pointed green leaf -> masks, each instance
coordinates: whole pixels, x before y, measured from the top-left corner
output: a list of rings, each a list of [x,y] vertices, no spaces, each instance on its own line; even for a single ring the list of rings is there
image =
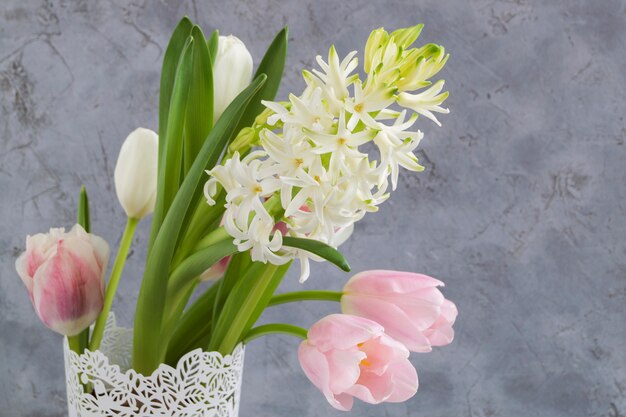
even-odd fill
[[[207,137],[213,125],[212,121],[213,111],[213,86],[212,65],[206,40],[199,26],[194,26],[191,32],[194,41],[192,78],[187,102],[185,120],[184,149],[184,173],[188,172],[204,141]]]
[[[90,220],[89,201],[85,186],[83,185],[80,191],[77,212],[77,223],[82,226],[87,233],[90,233]],[[73,348],[73,350],[79,354],[82,354],[89,345],[89,328],[87,328],[76,336],[68,337],[68,340]]]
[[[209,40],[208,41],[208,46],[212,63],[214,63],[218,50],[219,34],[219,30],[214,30]]]
[[[173,89],[166,133],[166,140],[164,144],[164,153],[162,158],[159,162],[158,196],[155,207],[155,213],[153,217],[153,225],[165,217],[173,201],[181,183],[181,174],[183,158],[183,135],[187,105],[193,73],[194,41],[193,37],[189,36],[182,52],[177,70]]]
[[[351,269],[348,263],[342,254],[336,249],[322,242],[311,239],[291,237],[283,237],[283,245],[289,247],[301,249],[316,255],[332,263],[344,271],[349,272]]]
[[[166,105],[162,100],[159,106],[167,106],[168,112],[164,128],[165,132],[159,132],[159,155],[157,189],[157,197],[152,220],[149,253],[153,245],[164,218],[171,204],[180,184],[182,165],[183,131],[184,127],[186,106],[192,74],[193,48],[193,40],[192,36],[187,36],[176,67],[170,98]],[[162,117],[163,109],[159,108],[160,117]]]
[[[272,276],[271,283],[263,292],[261,297],[253,309],[247,322],[240,336],[240,340],[242,340],[246,333],[252,328],[268,305],[276,290],[292,263],[291,261],[278,267]]]
[[[231,259],[224,275],[220,281],[218,286],[218,290],[213,309],[213,316],[216,320],[222,311],[224,304],[230,292],[251,262],[251,258],[249,252],[241,252],[234,255]]]
[[[89,202],[88,197],[85,186],[82,186],[80,192],[78,205],[77,216],[77,223],[81,225],[85,230],[86,232],[90,233],[90,219]]]
[[[184,17],[175,28],[166,50],[164,57],[162,68],[160,86],[159,113],[159,136],[160,140],[159,147],[159,155],[162,155],[162,143],[166,136],[167,123],[169,114],[172,91],[179,61],[182,51],[191,32],[193,24],[188,17]]]
[[[243,277],[239,279],[229,295],[223,309],[216,322],[208,350],[217,350],[224,354],[231,353],[235,347],[254,324],[268,303],[281,281],[291,263],[279,266],[253,262],[248,269]]]

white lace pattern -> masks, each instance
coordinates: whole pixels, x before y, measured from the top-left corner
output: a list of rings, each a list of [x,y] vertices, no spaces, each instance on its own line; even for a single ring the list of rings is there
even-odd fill
[[[240,344],[231,355],[222,356],[219,352],[207,352],[197,349],[183,356],[174,368],[163,363],[149,376],[144,376],[129,368],[132,349],[132,330],[118,327],[113,313],[107,323],[101,349],[95,352],[87,351],[80,355],[70,350],[66,338],[64,345],[66,381],[69,417],[237,417],[238,413],[244,355],[244,348]],[[83,386],[90,386],[94,389],[86,394]]]

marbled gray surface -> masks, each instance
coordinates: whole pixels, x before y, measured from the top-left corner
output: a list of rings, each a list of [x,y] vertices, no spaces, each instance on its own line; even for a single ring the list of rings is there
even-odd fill
[[[126,134],[139,125],[156,129],[159,68],[169,33],[182,15],[188,14],[208,30],[215,27],[243,38],[257,60],[280,27],[290,25],[290,50],[281,98],[302,88],[300,68],[313,66],[315,56],[334,42],[341,53],[362,48],[370,30],[383,25],[388,29],[424,22],[423,40],[444,44],[452,56],[444,73],[451,95],[443,129],[425,122],[421,159],[428,168],[422,175],[404,174],[397,193],[378,213],[363,220],[344,250],[355,270],[393,268],[425,272],[447,282],[446,295],[457,303],[460,312],[455,343],[432,353],[413,356],[422,382],[418,395],[407,403],[376,407],[357,404],[352,416],[564,416],[626,416],[626,145],[626,2],[622,0],[585,1],[497,0],[360,1],[243,1],[3,0],[0,6],[0,260],[0,416],[60,417],[65,413],[63,365],[60,338],[40,325],[14,269],[14,260],[24,247],[24,236],[56,225],[71,226],[79,187],[85,183],[91,195],[94,230],[115,246],[121,237],[123,217],[112,186],[112,172],[120,145]],[[297,340],[274,336],[254,343],[248,348],[241,416],[339,416],[301,374],[296,355]],[[124,323],[131,324],[145,250],[147,225],[142,223],[115,308]],[[278,307],[265,317],[307,325],[336,308],[332,304],[310,303],[296,308]],[[316,264],[305,288],[340,288],[347,277],[329,266]],[[287,279],[282,290],[299,288],[294,274]]]

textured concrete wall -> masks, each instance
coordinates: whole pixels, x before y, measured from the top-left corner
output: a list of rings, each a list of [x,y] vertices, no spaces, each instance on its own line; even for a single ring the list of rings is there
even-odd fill
[[[626,202],[626,2],[619,0],[587,1],[496,0],[382,1],[241,1],[3,0],[0,6],[0,348],[0,416],[63,416],[65,411],[61,339],[38,323],[12,263],[24,247],[24,236],[57,225],[72,225],[79,186],[85,183],[91,195],[94,230],[115,246],[121,236],[123,216],[112,187],[112,172],[120,144],[128,132],[138,126],[156,128],[159,67],[169,33],[182,15],[188,14],[208,30],[215,27],[243,38],[257,59],[280,27],[290,25],[290,50],[281,98],[302,88],[300,68],[313,66],[315,56],[334,42],[341,53],[362,48],[370,29],[381,26],[392,28],[424,22],[423,40],[444,44],[453,56],[443,73],[451,94],[448,104],[453,113],[442,117],[444,128],[422,123],[426,136],[420,156],[428,169],[420,175],[404,174],[397,193],[378,213],[363,220],[344,250],[355,269],[393,268],[426,272],[447,282],[446,295],[457,303],[460,313],[454,345],[414,357],[422,382],[418,395],[408,403],[377,407],[357,404],[353,416],[626,416]],[[242,416],[339,416],[302,375],[296,357],[296,339],[273,337],[252,343],[247,353]],[[141,225],[115,307],[123,323],[131,323],[145,251],[147,224]],[[266,320],[285,319],[304,326],[335,309],[331,304],[311,303],[296,308],[280,307],[268,312]],[[312,277],[303,288],[340,288],[347,277],[327,265],[314,265]],[[281,290],[300,288],[293,273]]]

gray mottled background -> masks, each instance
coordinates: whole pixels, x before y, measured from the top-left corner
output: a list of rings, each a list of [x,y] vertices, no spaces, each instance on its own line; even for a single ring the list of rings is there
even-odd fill
[[[460,312],[455,343],[432,353],[413,356],[422,382],[418,395],[407,403],[376,407],[357,404],[352,416],[564,416],[626,416],[626,145],[626,2],[621,0],[401,1],[242,1],[2,0],[0,7],[0,329],[0,416],[59,416],[65,413],[61,339],[39,324],[12,264],[24,246],[24,236],[57,225],[71,226],[79,187],[85,183],[91,195],[94,230],[114,245],[120,240],[123,218],[112,184],[112,172],[121,142],[137,125],[156,129],[159,70],[164,47],[177,20],[186,13],[206,28],[239,35],[257,60],[280,27],[290,25],[290,49],[281,97],[304,86],[299,73],[333,42],[341,53],[362,48],[370,30],[383,25],[389,29],[424,22],[423,40],[444,44],[452,57],[443,73],[451,95],[443,129],[423,122],[425,134],[421,157],[428,169],[420,175],[404,174],[397,193],[378,213],[363,219],[345,250],[355,270],[393,268],[425,272],[447,282],[446,295],[457,303]],[[296,356],[297,340],[273,336],[254,343],[248,348],[241,417],[339,416],[301,374]],[[123,322],[130,325],[139,284],[148,223],[142,224],[115,307]],[[265,318],[308,325],[336,306],[312,302],[295,308],[275,308]],[[348,277],[326,265],[314,265],[313,275],[304,288],[340,288]],[[299,288],[293,273],[281,290]]]

